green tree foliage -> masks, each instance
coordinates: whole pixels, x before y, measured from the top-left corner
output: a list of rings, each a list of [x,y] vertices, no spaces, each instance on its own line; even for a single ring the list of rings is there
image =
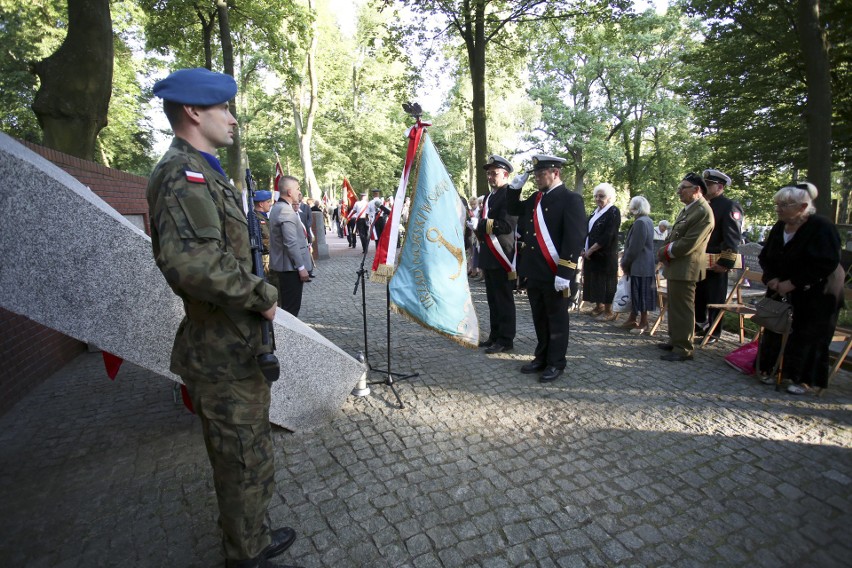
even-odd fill
[[[536,133],[542,137],[541,148],[568,157],[573,173],[574,189],[588,192],[598,183],[608,180],[620,189],[618,205],[625,208],[630,196],[642,194],[648,198],[654,210],[667,217],[680,206],[672,190],[687,169],[701,169],[701,142],[691,135],[689,109],[673,91],[682,76],[679,57],[684,51],[694,48],[694,23],[671,11],[662,16],[649,11],[639,15],[628,15],[603,23],[588,21],[575,22],[570,26],[551,23],[550,33],[541,34],[533,44],[530,68],[532,83],[530,95],[542,105],[542,123]]]
[[[145,20],[133,0],[116,0],[111,3],[113,30],[113,48],[115,54],[112,89],[106,126],[98,135],[93,160],[107,166],[147,176],[152,164],[151,151],[154,129],[145,118],[149,95],[143,85],[150,85],[151,62],[140,49],[143,42],[140,22]],[[3,110],[0,114],[0,129],[13,136],[40,144],[43,138],[42,131],[31,108],[38,85],[38,79],[32,72],[32,64],[55,52],[65,38],[67,30],[67,13],[65,0],[35,0],[31,2],[0,0],[0,45],[9,56],[0,62],[0,98]]]
[[[3,54],[0,63],[0,129],[12,136],[38,143],[42,138],[41,129],[31,107],[39,82],[32,71],[33,63],[46,57],[57,49],[64,39],[67,28],[67,13],[65,0],[33,0],[26,2],[15,0],[0,0],[0,48]]]
[[[767,0],[750,0],[734,3],[717,0],[690,0],[683,3],[687,12],[704,16],[706,24],[705,38],[701,49],[687,57],[689,81],[683,83],[684,92],[688,95],[697,120],[710,139],[716,162],[728,164],[738,182],[764,192],[760,199],[767,200],[780,181],[790,181],[808,167],[808,111],[808,87],[805,60],[798,31],[801,25],[796,2],[774,2]],[[821,22],[828,39],[831,74],[831,91],[834,97],[832,115],[835,165],[847,160],[850,152],[850,116],[852,85],[850,78],[850,7],[848,2],[830,0],[819,2]],[[822,192],[819,207],[823,212],[827,208],[829,192]]]
[[[152,153],[154,141],[154,129],[147,116],[150,93],[142,85],[150,85],[152,81],[151,75],[156,68],[156,63],[138,48],[144,44],[143,31],[144,14],[133,0],[114,0],[112,4],[115,61],[112,88],[107,127],[99,134],[95,159],[106,166],[145,176],[149,174],[154,164]]]

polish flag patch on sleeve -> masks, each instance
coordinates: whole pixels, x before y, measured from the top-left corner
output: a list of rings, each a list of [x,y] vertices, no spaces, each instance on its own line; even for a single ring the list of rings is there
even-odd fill
[[[194,183],[205,183],[205,179],[203,174],[199,172],[189,171],[191,170],[185,170],[186,177],[187,181]]]

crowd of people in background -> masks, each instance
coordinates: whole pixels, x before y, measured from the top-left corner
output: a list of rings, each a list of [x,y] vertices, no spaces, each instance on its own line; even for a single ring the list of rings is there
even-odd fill
[[[733,180],[717,168],[686,174],[675,190],[683,207],[674,221],[652,221],[650,202],[642,195],[631,198],[626,212],[633,219],[622,244],[619,239],[622,220],[615,187],[603,182],[592,189],[593,203],[581,221],[565,212],[569,200],[563,195],[557,205],[549,198],[565,189],[559,180],[561,158],[539,155],[533,159],[538,191],[522,203],[517,196],[528,174],[507,180],[514,167],[504,158],[492,154],[485,164],[491,193],[469,200],[469,278],[485,282],[491,327],[481,345],[488,354],[512,350],[515,320],[512,292],[527,294],[538,339],[533,361],[520,369],[524,373],[541,373],[542,382],[553,380],[564,372],[569,320],[555,318],[568,310],[560,300],[567,297],[569,306],[579,299],[590,307],[582,313],[606,322],[619,318],[613,307],[619,275],[625,279],[631,305],[625,321],[616,325],[634,335],[650,333],[650,313],[659,309],[657,281],[665,282],[669,340],[657,344],[664,362],[692,361],[697,343],[712,344],[720,341],[723,325],[710,326],[720,311],[712,306],[724,303],[733,280],[730,272],[743,267],[737,250],[744,241],[742,206],[724,194]],[[803,394],[814,388],[828,387],[829,348],[843,300],[843,270],[840,264],[840,239],[832,222],[813,214],[817,189],[809,183],[786,186],[775,195],[778,222],[769,230],[759,261],[768,296],[783,298],[793,306],[793,327],[784,349],[783,370],[789,394]],[[760,369],[770,369],[780,350],[780,336],[767,330],[762,335]],[[582,234],[579,244],[564,238],[566,224],[573,224]],[[506,238],[506,227],[517,226],[513,238]],[[762,375],[762,382],[775,384],[775,378]],[[548,175],[547,183],[539,183],[539,175]]]

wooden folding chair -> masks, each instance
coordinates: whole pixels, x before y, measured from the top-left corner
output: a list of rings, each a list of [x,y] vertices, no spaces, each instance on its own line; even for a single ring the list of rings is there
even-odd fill
[[[744,289],[745,281],[760,283],[763,273],[751,270],[746,267],[731,289],[724,304],[709,304],[707,309],[715,309],[719,310],[701,342],[700,347],[705,347],[716,328],[720,325],[725,313],[732,313],[737,314],[739,321],[739,341],[741,345],[745,342],[745,320],[753,317],[756,311],[753,305],[745,302],[746,298],[762,297],[766,290],[756,290]]]
[[[852,347],[852,329],[841,327],[836,327],[834,334],[832,338],[832,343],[839,342],[840,344],[838,354],[829,374],[828,381],[829,385],[839,371],[843,364]],[[844,287],[844,299],[848,306],[852,300],[852,288]],[[830,352],[829,357],[833,358],[834,354]]]
[[[657,295],[657,300],[659,311],[659,313],[649,332],[649,336],[653,336],[656,332],[662,322],[667,310],[667,287],[666,280],[661,277],[660,272],[661,265],[659,263],[656,267],[655,272]]]

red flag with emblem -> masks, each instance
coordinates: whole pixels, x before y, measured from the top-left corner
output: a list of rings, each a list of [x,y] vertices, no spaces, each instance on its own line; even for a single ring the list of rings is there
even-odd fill
[[[274,184],[273,191],[278,191],[278,185],[280,180],[284,174],[279,160],[277,154],[276,155],[275,173],[274,180]]]
[[[343,183],[344,199],[347,203],[348,209],[351,210],[352,208],[358,200],[358,199],[352,187],[346,178],[344,176]]]

